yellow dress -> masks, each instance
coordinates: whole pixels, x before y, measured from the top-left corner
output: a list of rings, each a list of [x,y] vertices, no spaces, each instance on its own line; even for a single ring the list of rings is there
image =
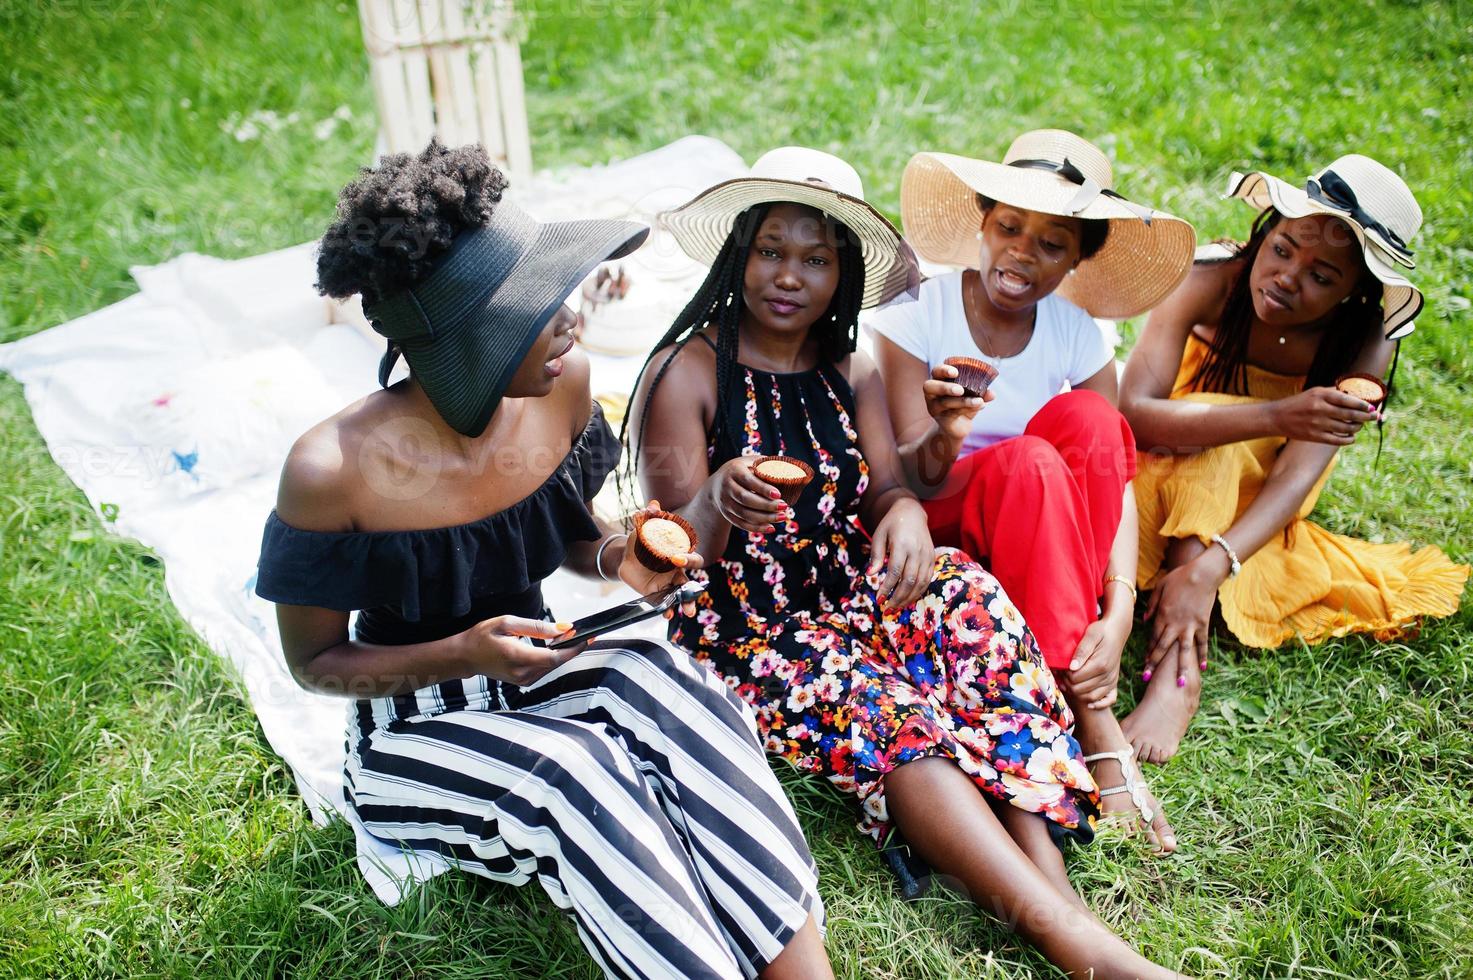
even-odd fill
[[[1304,501],[1295,520],[1243,563],[1240,575],[1224,582],[1217,593],[1225,622],[1240,643],[1270,649],[1298,635],[1309,643],[1354,632],[1373,632],[1381,640],[1404,635],[1423,616],[1448,616],[1457,610],[1470,567],[1453,563],[1439,548],[1430,545],[1414,553],[1405,543],[1378,544],[1332,533],[1307,520],[1334,467],[1333,461]],[[1243,441],[1184,456],[1139,455],[1139,471],[1134,483],[1140,519],[1139,586],[1153,588],[1162,574],[1161,563],[1170,538],[1196,537],[1207,545],[1213,534],[1225,533],[1259,494],[1285,440],[1276,436]],[[1192,336],[1186,346],[1172,397],[1210,404],[1238,404],[1283,398],[1302,390],[1304,379],[1247,366],[1247,397],[1192,391],[1189,384],[1207,355],[1207,344]]]

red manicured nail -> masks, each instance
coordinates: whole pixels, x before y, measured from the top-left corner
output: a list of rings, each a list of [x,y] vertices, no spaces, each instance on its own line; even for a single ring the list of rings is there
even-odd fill
[[[769,491],[770,499],[778,499],[781,497],[781,493],[778,489],[773,489]]]
[[[1184,688],[1186,685],[1186,680],[1184,676],[1178,676],[1177,681],[1177,686],[1180,688]]]
[[[1208,662],[1205,658],[1204,660],[1200,661],[1200,669],[1205,670],[1208,666]]]
[[[1143,672],[1142,677],[1143,681],[1148,682],[1151,680],[1152,675],[1152,671],[1148,669]]]

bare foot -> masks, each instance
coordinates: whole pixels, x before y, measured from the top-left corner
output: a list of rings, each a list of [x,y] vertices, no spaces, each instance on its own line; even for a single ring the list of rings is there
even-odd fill
[[[1157,855],[1164,856],[1177,850],[1177,842],[1174,829],[1165,816],[1162,806],[1147,785],[1133,761],[1122,762],[1107,758],[1091,763],[1096,782],[1101,790],[1128,785],[1128,777],[1133,777],[1138,787],[1139,796],[1152,813],[1148,824],[1134,794],[1127,792],[1101,795],[1102,818],[1125,828],[1131,834],[1144,832],[1155,847]],[[1123,744],[1115,748],[1126,748]]]
[[[1200,679],[1193,673],[1186,675],[1186,686],[1179,686],[1176,678],[1163,671],[1151,681],[1141,702],[1121,723],[1122,730],[1135,749],[1137,758],[1144,762],[1165,763],[1177,753],[1182,739],[1199,705],[1200,697]]]

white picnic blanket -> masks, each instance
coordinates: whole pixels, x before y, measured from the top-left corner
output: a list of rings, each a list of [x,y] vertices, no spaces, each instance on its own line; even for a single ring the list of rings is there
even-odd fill
[[[396,904],[410,885],[447,869],[441,863],[420,861],[366,835],[342,800],[345,701],[304,692],[283,666],[273,607],[253,594],[263,522],[274,503],[280,467],[296,435],[373,388],[382,343],[338,307],[316,294],[314,243],[233,262],[190,253],[156,266],[132,269],[141,292],[107,308],[0,348],[0,368],[18,378],[52,456],[117,532],[138,539],[163,558],[170,597],[206,643],[236,668],[269,742],[288,764],[316,821],[340,814],[356,827],[362,872],[381,900]],[[704,187],[747,172],[741,157],[714,138],[688,137],[661,149],[609,166],[546,173],[511,191],[512,198],[538,218],[629,217],[650,222],[659,210],[677,205]],[[656,339],[704,276],[704,269],[684,258],[666,236],[656,235],[634,259],[629,295],[612,321],[651,325]],[[549,602],[561,618],[576,618],[618,600],[561,571],[544,586]],[[642,358],[592,355],[594,392],[629,392]]]

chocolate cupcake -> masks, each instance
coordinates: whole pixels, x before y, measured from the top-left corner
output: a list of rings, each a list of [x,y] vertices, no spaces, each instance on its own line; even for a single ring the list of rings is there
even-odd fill
[[[1336,381],[1335,387],[1342,392],[1362,399],[1370,403],[1374,409],[1378,409],[1386,398],[1387,389],[1382,380],[1371,374],[1355,373],[1343,376]]]
[[[672,557],[694,551],[698,541],[698,537],[693,527],[680,515],[666,511],[648,512],[641,511],[633,517],[633,530],[630,537],[636,558],[647,568],[656,572],[667,572],[679,567]]]
[[[968,357],[951,357],[942,362],[955,368],[958,372],[957,383],[963,386],[967,397],[981,397],[999,373],[996,367],[980,359]]]
[[[814,471],[810,465],[800,460],[784,456],[763,456],[754,464],[753,471],[761,479],[777,488],[780,492],[784,501],[791,507],[795,504],[803,489],[813,479]]]

